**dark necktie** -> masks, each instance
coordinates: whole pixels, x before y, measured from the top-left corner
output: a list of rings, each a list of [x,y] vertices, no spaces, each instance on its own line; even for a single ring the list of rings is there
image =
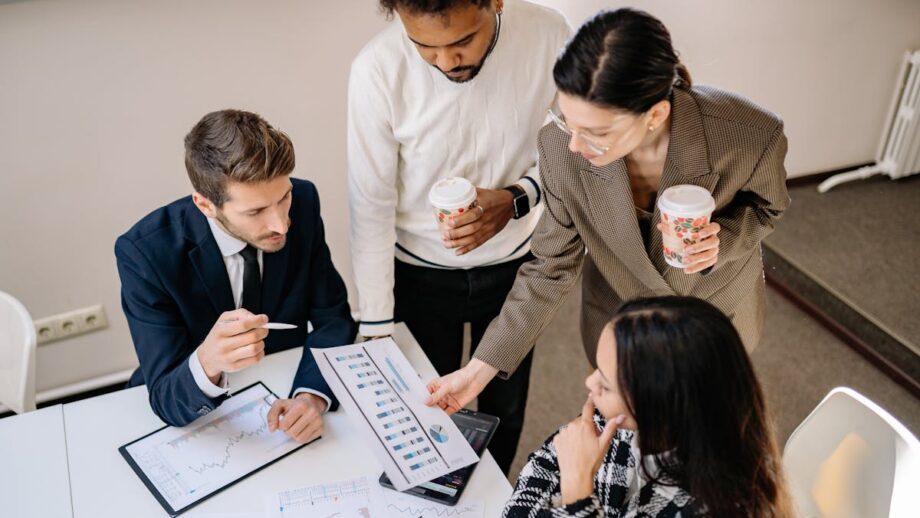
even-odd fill
[[[243,284],[242,299],[242,307],[255,314],[261,314],[261,277],[258,259],[257,250],[248,244],[240,253],[244,260]]]

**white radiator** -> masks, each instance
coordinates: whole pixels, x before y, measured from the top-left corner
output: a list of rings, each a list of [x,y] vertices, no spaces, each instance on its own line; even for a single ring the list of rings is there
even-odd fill
[[[835,186],[848,181],[867,178],[879,174],[884,174],[894,179],[914,174],[920,173],[920,50],[905,53],[876,157],[876,163],[862,168],[834,175],[820,184],[818,190],[823,193]]]

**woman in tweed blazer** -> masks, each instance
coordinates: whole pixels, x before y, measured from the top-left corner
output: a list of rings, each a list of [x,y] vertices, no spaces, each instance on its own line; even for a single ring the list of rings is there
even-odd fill
[[[554,434],[530,456],[503,514],[507,518],[562,517],[580,518],[625,517],[666,518],[700,516],[711,518],[784,518],[793,516],[791,502],[783,481],[779,451],[774,438],[763,394],[738,334],[724,314],[710,304],[697,298],[671,296],[637,300],[624,305],[603,329],[597,351],[597,368],[585,381],[589,394],[580,416]]]
[[[505,379],[521,362],[581,274],[582,278],[581,334],[587,357],[592,364],[599,331],[620,301],[654,295],[688,295],[708,300],[730,317],[750,352],[761,334],[765,296],[761,244],[789,203],[784,165],[787,143],[781,119],[740,96],[711,87],[692,86],[689,74],[674,52],[667,29],[650,14],[628,9],[600,13],[580,28],[554,66],[554,78],[559,91],[555,120],[540,131],[538,144],[545,211],[532,238],[533,260],[523,265],[498,317],[491,323],[467,367],[431,382],[431,403],[453,410],[471,401],[496,374]],[[684,270],[668,266],[663,256],[661,231],[652,224],[661,218],[654,202],[656,194],[678,183],[702,186],[713,195],[716,205],[711,224],[703,230]]]

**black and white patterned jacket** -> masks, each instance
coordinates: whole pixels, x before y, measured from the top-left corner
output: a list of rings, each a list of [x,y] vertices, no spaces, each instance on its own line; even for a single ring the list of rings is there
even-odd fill
[[[611,445],[594,480],[595,492],[591,496],[565,506],[556,505],[560,499],[560,472],[553,440],[555,434],[549,437],[541,448],[531,454],[518,479],[517,485],[503,512],[503,516],[509,518],[601,518],[608,517],[637,518],[686,518],[692,515],[689,505],[691,501],[689,494],[679,487],[649,482],[638,467],[639,457],[637,438],[633,431],[620,429],[616,433]],[[596,413],[594,419],[599,431],[604,428],[604,418]],[[655,471],[653,459],[646,459],[646,466]]]

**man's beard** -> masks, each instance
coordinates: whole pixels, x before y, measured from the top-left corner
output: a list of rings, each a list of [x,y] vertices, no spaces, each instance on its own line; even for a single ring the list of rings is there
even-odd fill
[[[455,83],[464,83],[469,81],[476,77],[481,70],[484,62],[484,60],[478,65],[469,65],[457,67],[447,72],[445,72],[435,65],[431,65],[439,71],[449,80]],[[456,78],[449,75],[451,73],[462,72],[464,71],[470,71],[469,75],[461,78]]]
[[[242,235],[239,231],[232,226],[223,214],[218,210],[216,214],[216,218],[223,227],[226,232],[236,238],[266,253],[274,253],[283,249],[286,244],[286,237],[281,240],[280,243],[264,243],[265,240],[281,235],[274,232],[253,239],[247,236]]]
[[[455,83],[464,83],[469,81],[476,77],[481,70],[487,60],[490,56],[496,45],[501,31],[501,12],[496,14],[496,25],[492,40],[485,54],[477,65],[470,65],[460,66],[445,72],[435,65],[431,65],[439,71],[449,80]],[[447,74],[468,71],[469,75],[462,78],[454,78]]]

